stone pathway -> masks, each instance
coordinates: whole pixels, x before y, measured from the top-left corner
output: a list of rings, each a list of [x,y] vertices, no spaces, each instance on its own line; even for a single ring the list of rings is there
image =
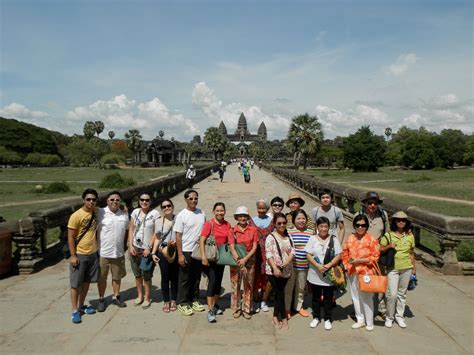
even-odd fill
[[[463,276],[445,276],[437,274],[419,265],[418,270],[419,286],[408,294],[408,328],[404,330],[395,325],[392,329],[384,328],[382,321],[377,321],[374,332],[351,329],[352,320],[346,316],[351,309],[350,295],[346,294],[339,300],[334,315],[333,331],[327,332],[320,326],[314,330],[309,328],[310,319],[297,316],[290,319],[290,331],[275,330],[271,323],[271,312],[255,314],[251,320],[233,319],[230,311],[226,310],[216,324],[208,324],[205,312],[185,318],[176,313],[163,314],[161,290],[154,286],[152,308],[145,310],[132,306],[135,296],[133,276],[130,269],[122,284],[123,296],[129,307],[122,309],[110,305],[105,312],[83,317],[83,322],[78,325],[71,324],[70,315],[68,265],[65,260],[32,275],[11,277],[0,281],[0,352],[7,354],[114,354],[188,353],[201,354],[298,354],[331,353],[473,353],[473,305],[474,279]],[[255,200],[259,197],[282,196],[285,200],[292,189],[266,172],[253,169],[251,183],[246,185],[234,166],[229,166],[222,184],[215,175],[195,186],[200,194],[199,206],[210,216],[213,203],[223,200],[227,206],[228,221],[234,222],[231,216],[237,206],[246,204],[255,215]],[[224,277],[222,305],[227,309],[230,301],[230,286],[228,269]],[[87,299],[93,303],[97,303],[98,293],[93,284]],[[177,212],[184,207],[183,193],[174,198]],[[306,196],[306,212],[318,204]],[[205,278],[201,285],[201,298],[205,301]],[[159,271],[155,269],[154,284],[159,286]],[[107,293],[112,291],[109,283]]]

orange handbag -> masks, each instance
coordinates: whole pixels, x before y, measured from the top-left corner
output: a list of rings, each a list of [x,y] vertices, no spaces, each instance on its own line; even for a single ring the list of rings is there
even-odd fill
[[[377,263],[372,263],[375,273],[374,275],[366,274],[362,275],[358,275],[359,288],[362,292],[379,293],[385,293],[387,288],[387,276],[383,276],[379,267]]]

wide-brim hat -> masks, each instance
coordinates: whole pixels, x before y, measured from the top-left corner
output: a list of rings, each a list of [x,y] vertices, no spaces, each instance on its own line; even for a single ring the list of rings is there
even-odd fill
[[[170,245],[167,245],[162,248],[162,253],[165,257],[169,263],[173,263],[176,257],[176,249],[175,247]]]
[[[369,191],[363,195],[362,198],[362,202],[364,202],[368,200],[377,200],[379,204],[383,202],[383,201],[380,197],[378,193],[374,191]]]
[[[395,213],[392,216],[392,218],[397,219],[408,219],[408,215],[404,212],[403,211],[399,211]]]
[[[304,206],[305,202],[301,196],[298,192],[292,192],[291,194],[290,192],[288,199],[286,203],[285,203],[287,207],[289,207],[289,203],[291,200],[295,200],[295,199],[299,201],[300,207]]]
[[[245,206],[238,206],[234,214],[234,219],[237,219],[237,216],[242,215],[247,215],[245,216],[250,217],[248,208]]]

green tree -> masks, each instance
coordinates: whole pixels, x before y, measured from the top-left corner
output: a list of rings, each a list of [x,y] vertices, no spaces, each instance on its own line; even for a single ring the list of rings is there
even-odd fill
[[[440,134],[434,137],[434,144],[435,152],[437,156],[436,161],[436,165],[447,168],[448,167],[452,167],[456,164],[462,164],[464,159],[464,155],[466,148],[467,136],[459,130],[449,129],[443,129]]]
[[[0,146],[0,164],[7,164],[5,165],[13,164],[18,164],[22,163],[23,159],[22,159],[21,155],[14,151],[6,149],[4,146]]]
[[[401,154],[401,163],[405,166],[415,169],[432,169],[436,164],[436,155],[434,145],[434,134],[428,131],[423,127],[421,127],[417,130],[407,131],[406,137],[402,143]],[[400,138],[397,133],[397,139],[401,139]]]
[[[125,135],[126,140],[128,148],[129,148],[132,153],[133,157],[133,166],[137,161],[137,154],[140,150],[142,137],[138,129],[130,129]]]
[[[102,132],[103,132],[105,127],[103,122],[101,121],[95,121],[94,124],[95,128],[95,132],[97,135],[98,138]]]
[[[377,136],[371,131],[369,126],[362,126],[356,133],[349,136],[344,142],[343,149],[344,155],[343,160],[344,166],[351,168],[356,172],[363,171],[368,172],[377,171],[378,167],[383,166],[384,162],[384,155],[386,147],[383,137]]]
[[[115,137],[115,132],[112,130],[108,132],[108,135],[111,140]]]
[[[269,160],[271,156],[271,150],[269,146],[266,142],[260,140],[254,142],[249,146],[249,150],[252,157],[256,160]]]
[[[323,134],[320,123],[317,116],[311,116],[307,113],[294,117],[290,126],[287,139],[288,139],[288,149],[297,156],[302,155],[304,169],[306,169],[308,164],[309,158],[316,155],[320,151]],[[299,167],[299,158],[297,164]]]
[[[223,154],[227,146],[227,140],[221,133],[218,128],[214,127],[209,127],[206,131],[204,135],[204,143],[205,147],[214,153],[214,160],[218,160],[218,156]]]
[[[474,135],[471,135],[467,137],[466,144],[466,149],[463,158],[464,160],[464,164],[471,165],[474,163]]]
[[[89,166],[94,163],[95,149],[93,145],[89,143],[86,139],[80,138],[76,138],[68,145],[62,148],[61,149],[61,153],[64,157],[67,164],[73,166]]]
[[[84,125],[83,130],[84,137],[89,141],[96,133],[96,128],[95,123],[91,121],[87,121]]]

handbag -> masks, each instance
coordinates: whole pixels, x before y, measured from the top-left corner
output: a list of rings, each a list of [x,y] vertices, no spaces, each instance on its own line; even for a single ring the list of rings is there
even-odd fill
[[[92,217],[90,218],[85,230],[82,232],[77,241],[75,239],[75,248],[79,244],[81,240],[89,230],[92,225],[92,224],[95,219],[95,213],[92,213]],[[64,259],[68,259],[72,256],[71,255],[69,248],[68,242],[66,242],[65,246],[64,244],[61,251],[64,258]]]
[[[140,265],[139,266],[142,271],[146,272],[151,270],[153,266],[153,261],[151,257],[148,257],[142,256],[140,261]]]
[[[396,249],[392,248],[387,249],[383,254],[380,254],[379,260],[379,264],[384,266],[388,268],[393,268],[395,263],[395,259]],[[388,242],[390,245],[391,243],[391,235],[390,237],[390,241],[385,235],[381,238],[385,238]]]
[[[375,293],[385,293],[387,288],[387,276],[383,276],[377,263],[371,263],[374,268],[375,274],[371,275],[367,273],[364,275],[359,275],[358,279],[359,287],[360,291],[364,292]]]
[[[219,247],[219,259],[217,260],[217,264],[220,265],[224,265],[237,266],[237,262],[234,258],[227,243],[225,243]],[[247,251],[245,245],[241,244],[238,244],[236,239],[235,234],[233,234],[234,238],[234,248],[240,259],[245,257],[247,255]]]
[[[162,249],[162,253],[163,255],[167,260],[170,264],[174,262],[176,258],[176,248],[172,245],[168,245],[167,243]]]
[[[213,226],[214,224],[211,219],[211,230],[209,235],[206,239],[204,245],[204,253],[206,257],[209,262],[216,262],[219,258],[219,253],[216,242],[215,237],[213,234]],[[202,260],[199,240],[194,247],[191,256],[194,259],[198,260]]]

